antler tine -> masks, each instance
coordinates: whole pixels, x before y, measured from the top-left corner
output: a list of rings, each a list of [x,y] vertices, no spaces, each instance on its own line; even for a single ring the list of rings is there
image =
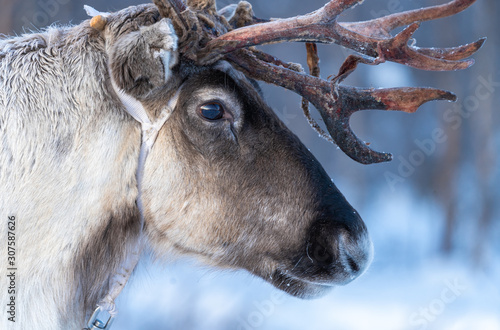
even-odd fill
[[[209,63],[218,59],[222,54],[226,54],[238,49],[263,44],[290,41],[328,43],[336,43],[371,57],[397,62],[420,69],[437,71],[465,69],[473,64],[473,60],[461,61],[482,46],[484,39],[471,44],[455,48],[443,49],[422,49],[408,44],[418,26],[416,22],[444,17],[458,13],[473,4],[477,0],[453,0],[447,4],[409,11],[384,17],[366,22],[344,23],[337,22],[338,16],[346,10],[361,2],[361,0],[332,0],[322,8],[310,14],[288,19],[277,20],[238,29],[225,34],[211,41],[198,55],[200,63]],[[405,30],[393,37],[389,34],[395,27],[409,25]],[[374,33],[369,29],[374,28]]]
[[[338,86],[336,81],[329,81],[308,75],[288,69],[286,64],[270,56],[270,61],[264,61],[264,56],[256,55],[253,51],[242,49],[226,55],[227,58],[249,77],[284,87],[301,95],[314,105],[320,113],[332,138],[340,149],[355,161],[365,164],[369,164],[390,161],[393,155],[387,153],[377,152],[371,149],[354,134],[349,125],[350,116],[354,113],[361,110],[395,110],[411,113],[416,111],[422,104],[434,100],[441,100],[456,101],[456,96],[450,92],[429,88],[400,88],[378,89],[367,89],[345,86]],[[339,76],[344,74],[339,72]]]
[[[470,7],[476,0],[454,0],[448,3],[425,8],[398,13],[366,21],[360,22],[338,23],[352,31],[365,35],[374,37],[389,38],[391,37],[391,31],[399,27],[408,25],[417,22],[427,21],[454,15]]]

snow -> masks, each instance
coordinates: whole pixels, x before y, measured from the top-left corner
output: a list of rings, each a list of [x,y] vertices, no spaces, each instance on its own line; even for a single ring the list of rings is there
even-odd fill
[[[442,229],[436,219],[442,217],[438,208],[420,201],[410,194],[400,191],[392,195],[383,194],[364,210],[360,210],[369,228],[375,247],[376,255],[371,268],[360,278],[346,286],[336,288],[325,297],[315,300],[301,300],[287,295],[261,280],[244,271],[231,272],[214,270],[187,260],[182,260],[162,266],[146,262],[140,268],[119,299],[118,305],[120,313],[112,328],[119,329],[223,329],[251,329],[378,330],[426,329],[453,330],[500,330],[500,267],[493,262],[487,270],[474,269],[459,256],[445,259],[438,254],[438,242]]]

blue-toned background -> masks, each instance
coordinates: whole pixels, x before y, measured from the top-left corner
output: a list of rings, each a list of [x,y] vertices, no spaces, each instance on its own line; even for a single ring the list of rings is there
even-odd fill
[[[290,297],[245,272],[223,272],[198,265],[192,259],[154,264],[145,260],[119,300],[120,315],[114,325],[115,329],[390,329],[448,329],[453,330],[478,329],[489,330],[500,329],[500,221],[499,190],[500,110],[499,20],[500,2],[493,0],[479,0],[470,9],[454,17],[424,23],[415,36],[422,47],[448,47],[463,44],[487,35],[488,41],[475,57],[477,63],[470,69],[459,72],[424,72],[388,62],[377,67],[362,66],[344,83],[365,87],[429,86],[454,91],[459,97],[458,103],[436,102],[424,105],[416,114],[371,111],[357,114],[351,119],[354,130],[375,149],[394,152],[394,162],[368,166],[355,163],[334,146],[323,140],[309,127],[300,109],[300,96],[273,86],[263,86],[267,99],[281,118],[302,140],[321,162],[336,184],[365,220],[374,242],[376,254],[373,265],[364,276],[319,300],[305,301]],[[28,1],[0,0],[0,33],[12,34],[53,24],[79,23],[85,16],[83,5],[88,4],[101,11],[111,11],[142,2],[129,0],[88,1],[52,0]],[[403,10],[444,3],[440,0],[368,0],[344,16],[343,20],[369,19]],[[292,16],[310,12],[325,4],[327,0],[252,0],[256,15],[263,18]],[[323,78],[335,73],[349,52],[336,45],[319,45]],[[284,60],[306,64],[304,44],[266,46],[262,48]],[[232,2],[220,0],[219,8]]]

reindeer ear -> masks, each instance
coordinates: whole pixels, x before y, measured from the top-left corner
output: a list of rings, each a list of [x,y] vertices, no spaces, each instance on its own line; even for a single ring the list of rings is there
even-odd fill
[[[154,89],[163,85],[169,80],[171,74],[171,70],[177,63],[178,57],[177,46],[178,40],[173,27],[169,19],[162,19],[162,20],[150,26],[141,27],[138,31],[131,32],[121,37],[115,42],[110,51],[110,67],[113,78],[119,88],[123,90],[128,94],[138,98],[143,97]]]

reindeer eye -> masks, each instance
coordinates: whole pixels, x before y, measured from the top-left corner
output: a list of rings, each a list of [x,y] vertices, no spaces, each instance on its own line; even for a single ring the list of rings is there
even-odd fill
[[[213,121],[222,119],[224,117],[225,113],[224,107],[220,103],[216,102],[210,102],[204,104],[200,106],[198,110],[201,117],[205,119]]]

